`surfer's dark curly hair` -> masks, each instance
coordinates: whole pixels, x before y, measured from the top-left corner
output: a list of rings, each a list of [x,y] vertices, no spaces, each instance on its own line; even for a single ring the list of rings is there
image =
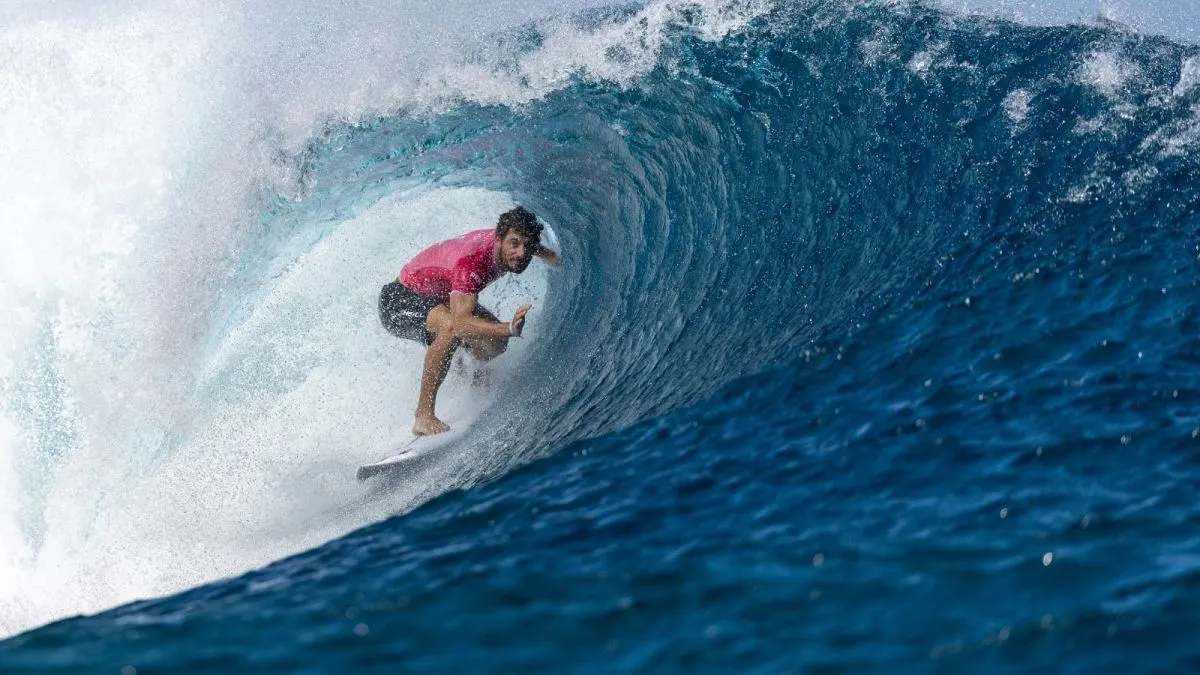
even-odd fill
[[[538,221],[536,215],[522,206],[518,206],[501,214],[496,229],[496,237],[503,238],[510,230],[515,230],[525,236],[533,252],[536,253],[540,248],[540,237],[544,226]]]

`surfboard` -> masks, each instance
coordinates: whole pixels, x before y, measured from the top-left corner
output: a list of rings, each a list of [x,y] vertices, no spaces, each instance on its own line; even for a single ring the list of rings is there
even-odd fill
[[[360,466],[356,473],[357,480],[362,481],[381,474],[414,468],[418,465],[462,438],[468,425],[464,424],[460,427],[456,427],[447,432],[430,436],[417,436],[400,447],[397,452],[373,463]]]

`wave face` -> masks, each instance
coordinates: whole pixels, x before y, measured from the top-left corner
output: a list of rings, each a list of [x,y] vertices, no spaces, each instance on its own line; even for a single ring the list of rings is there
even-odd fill
[[[103,256],[79,249],[93,269],[137,264],[91,295],[52,284],[37,291],[4,372],[7,479],[3,528],[6,632],[135,599],[193,590],[43,627],[0,643],[0,660],[16,670],[201,667],[218,663],[296,670],[620,670],[1077,672],[1187,669],[1200,663],[1190,632],[1200,591],[1197,437],[1200,390],[1197,242],[1200,53],[1114,25],[1039,27],[951,15],[915,4],[816,2],[787,7],[665,4],[595,9],[495,31],[447,68],[415,58],[410,78],[378,100],[322,99],[311,109],[338,109],[316,139],[296,146],[291,128],[236,125],[252,148],[275,148],[228,190],[229,226],[153,232]],[[567,265],[504,283],[487,300],[501,315],[534,298],[530,338],[503,359],[494,391],[482,398],[452,379],[445,394],[450,417],[473,421],[471,441],[406,481],[365,490],[348,482],[354,468],[403,439],[421,357],[377,327],[372,296],[421,245],[488,221],[513,202],[528,205],[554,229]],[[165,292],[134,293],[169,263],[186,268]]]

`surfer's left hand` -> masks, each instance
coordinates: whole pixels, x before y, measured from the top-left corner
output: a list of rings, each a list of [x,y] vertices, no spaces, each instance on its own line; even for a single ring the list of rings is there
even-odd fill
[[[532,308],[532,304],[526,304],[519,307],[516,311],[510,323],[510,336],[515,337],[520,337],[522,333],[525,322],[525,318],[528,311]]]

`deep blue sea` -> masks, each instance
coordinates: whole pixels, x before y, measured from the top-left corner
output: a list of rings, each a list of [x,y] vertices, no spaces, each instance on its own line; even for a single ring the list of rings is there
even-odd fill
[[[457,43],[415,19],[407,36],[428,36],[428,54],[394,35],[406,11],[340,24],[334,7],[309,31],[246,13],[248,25],[275,27],[256,50],[220,47],[231,4],[182,21],[176,8],[4,29],[11,87],[0,113],[26,123],[0,178],[25,190],[11,213],[1,301],[11,319],[0,348],[0,673],[17,673],[1035,673],[1196,673],[1200,658],[1200,48],[1103,20],[1047,26],[900,2],[655,3],[515,16]],[[551,227],[565,265],[498,282],[488,302],[502,316],[532,300],[529,336],[497,361],[491,390],[478,393],[452,372],[444,393],[447,420],[471,427],[463,441],[417,469],[358,484],[353,472],[406,440],[422,352],[387,335],[374,314],[377,292],[421,246],[488,224],[512,203],[526,204]]]

